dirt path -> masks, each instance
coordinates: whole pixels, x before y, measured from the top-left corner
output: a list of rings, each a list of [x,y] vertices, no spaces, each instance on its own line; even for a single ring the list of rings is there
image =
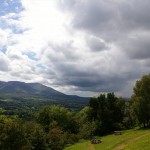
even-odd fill
[[[88,150],[95,150],[95,148],[93,144],[89,144],[88,146]]]
[[[120,144],[113,148],[113,150],[121,150],[127,146],[127,145],[131,144],[136,141],[145,136],[150,134],[150,132],[146,132],[148,133],[145,133],[142,135],[135,137],[132,139],[126,141]]]

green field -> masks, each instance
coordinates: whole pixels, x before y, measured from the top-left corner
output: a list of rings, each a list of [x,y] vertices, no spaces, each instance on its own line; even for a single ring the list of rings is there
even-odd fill
[[[150,150],[150,130],[141,130],[135,129],[133,130],[129,130],[123,131],[123,134],[121,135],[108,135],[103,137],[99,137],[102,141],[102,143],[93,145],[90,141],[86,141],[84,142],[78,143],[69,147],[67,147],[63,150]]]

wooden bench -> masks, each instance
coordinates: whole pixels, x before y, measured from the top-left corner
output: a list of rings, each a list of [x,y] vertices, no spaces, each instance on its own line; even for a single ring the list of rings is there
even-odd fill
[[[122,132],[120,131],[114,131],[114,135],[122,135]]]

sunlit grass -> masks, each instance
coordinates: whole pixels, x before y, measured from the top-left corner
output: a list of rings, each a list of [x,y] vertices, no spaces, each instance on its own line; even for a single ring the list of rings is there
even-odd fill
[[[136,141],[131,144],[127,145],[124,149],[125,150],[150,150],[150,134],[144,136],[143,137]]]
[[[99,138],[103,141],[101,142],[103,143],[97,144],[94,145],[95,149],[96,150],[111,150],[118,145],[122,143],[133,139],[134,138],[135,138],[144,134],[149,131],[147,130],[141,130],[136,129],[132,130],[128,130],[122,132],[124,133],[121,135],[113,135],[113,134],[102,137]],[[88,150],[89,148],[90,143],[91,145],[90,141],[85,141],[87,142],[78,143],[69,147],[67,147],[63,150]]]

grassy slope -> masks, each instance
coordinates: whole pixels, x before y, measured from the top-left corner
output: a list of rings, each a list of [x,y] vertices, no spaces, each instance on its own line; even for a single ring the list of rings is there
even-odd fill
[[[138,146],[141,146],[140,140],[141,141],[142,139],[143,143],[142,141],[142,150],[144,149],[143,146],[144,148],[143,144],[144,146],[146,144],[145,139],[145,138],[147,139],[145,136],[140,139],[136,141],[135,142],[134,140],[134,144],[129,143],[129,145],[127,145],[126,141],[129,141],[144,134],[150,130],[128,130],[123,132],[123,135],[119,136],[120,135],[116,136],[112,134],[107,136],[101,137],[102,141],[102,143],[95,145],[94,144],[92,149],[91,148],[92,143],[91,145],[90,141],[82,142],[83,143],[78,143],[69,147],[65,148],[65,150],[100,150],[100,149],[105,150],[118,150],[117,147],[117,145],[122,145],[120,144],[125,143],[125,147],[126,145],[128,149],[126,150],[135,149],[134,147],[132,148],[129,147],[130,144],[134,146],[134,145],[137,146],[135,143],[138,142],[139,142]],[[146,136],[149,137],[150,140],[150,136],[149,135],[146,135]],[[148,146],[148,141],[147,144]],[[150,150],[150,145],[149,148]],[[147,150],[146,148],[145,150]]]
[[[150,150],[150,134],[148,135],[147,135],[141,138],[135,142],[126,146],[124,149],[125,150]]]
[[[69,147],[65,148],[65,150],[89,150],[87,149],[90,142],[86,142],[88,141],[82,143],[78,143]]]

